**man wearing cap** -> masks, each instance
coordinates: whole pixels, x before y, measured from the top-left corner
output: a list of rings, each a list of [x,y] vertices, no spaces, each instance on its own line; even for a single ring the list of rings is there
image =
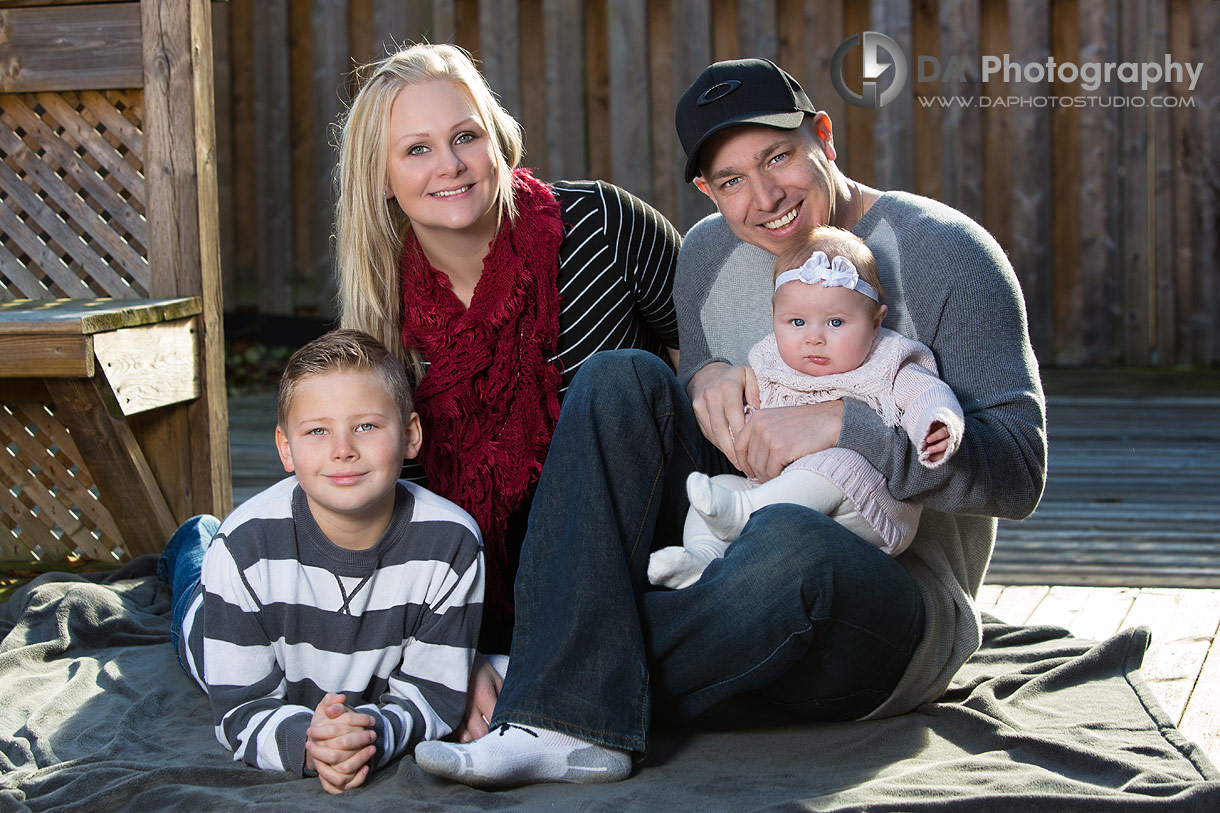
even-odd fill
[[[756,690],[795,716],[817,720],[845,720],[901,714],[939,696],[980,641],[981,629],[973,598],[982,582],[995,538],[995,517],[1025,517],[1040,499],[1046,471],[1045,411],[1018,284],[1002,250],[980,226],[949,207],[911,194],[868,189],[838,171],[830,118],[816,110],[795,79],[766,59],[720,62],[704,70],[678,102],[677,129],[688,159],[684,176],[712,199],[718,211],[692,228],[681,249],[675,292],[682,348],[678,377],[650,354],[622,350],[599,354],[587,361],[569,390],[535,497],[515,588],[516,620],[509,667],[487,736],[469,745],[426,744],[416,753],[419,764],[431,772],[484,788],[547,781],[596,782],[623,779],[645,750],[652,712],[690,718],[733,694]],[[928,345],[966,413],[963,447],[945,467],[921,467],[907,440],[867,406],[851,400],[759,411],[746,423],[744,406],[758,403],[757,386],[745,362],[749,348],[770,330],[771,267],[776,253],[818,224],[849,228],[873,250],[889,297],[886,326]],[[676,591],[649,589],[645,576],[650,550],[679,543],[687,505],[684,484],[689,472],[737,472],[768,480],[797,458],[835,445],[856,450],[884,475],[894,496],[924,504],[919,530],[908,551],[893,560],[819,513],[787,504],[756,511],[724,559],[714,560],[695,585]]]

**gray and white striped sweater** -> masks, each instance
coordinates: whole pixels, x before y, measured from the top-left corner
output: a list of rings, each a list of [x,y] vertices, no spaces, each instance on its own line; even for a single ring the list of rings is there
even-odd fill
[[[295,477],[289,477],[245,502],[222,523],[205,556],[201,584],[191,602],[183,626],[187,666],[209,696],[217,738],[240,759],[256,767],[304,774],[305,737],[315,709],[328,690],[347,694],[347,705],[374,716],[377,752],[370,766],[375,770],[413,748],[417,741],[447,736],[460,720],[481,617],[484,578],[481,539],[475,522],[457,506],[414,484],[399,483],[391,525],[372,548],[356,552],[333,545],[318,528]]]

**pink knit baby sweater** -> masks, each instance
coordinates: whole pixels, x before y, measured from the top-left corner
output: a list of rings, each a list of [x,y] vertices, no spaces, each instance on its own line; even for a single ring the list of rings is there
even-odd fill
[[[880,330],[869,355],[859,368],[843,373],[815,377],[792,369],[781,360],[773,333],[760,341],[749,351],[749,361],[759,384],[761,408],[810,404],[850,397],[870,405],[890,427],[902,427],[917,450],[933,423],[940,422],[949,429],[950,441],[946,453],[935,463],[920,454],[920,462],[929,469],[943,465],[959,448],[964,430],[963,410],[950,388],[938,378],[936,363],[928,347],[886,328]],[[883,477],[861,454],[849,449],[835,447],[797,459],[784,470],[799,469],[820,473],[841,488],[885,543],[880,548],[892,556],[902,552],[914,537],[922,507],[916,503],[899,501],[891,495]]]

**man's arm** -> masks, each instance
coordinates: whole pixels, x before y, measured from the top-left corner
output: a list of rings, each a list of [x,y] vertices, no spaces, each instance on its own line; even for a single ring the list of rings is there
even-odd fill
[[[886,477],[891,492],[899,499],[913,499],[939,511],[1019,519],[1029,515],[1036,506],[1044,487],[1046,466],[1045,404],[1028,333],[1023,300],[1014,274],[998,244],[976,224],[946,224],[929,232],[917,254],[938,260],[934,270],[919,280],[906,279],[908,301],[918,297],[925,312],[914,317],[929,335],[918,337],[934,351],[942,378],[960,400],[966,421],[961,448],[945,465],[930,470],[919,463],[918,452],[901,429],[887,428],[877,414],[865,405],[848,399],[838,445],[860,452]],[[939,250],[942,245],[953,245],[953,251]]]

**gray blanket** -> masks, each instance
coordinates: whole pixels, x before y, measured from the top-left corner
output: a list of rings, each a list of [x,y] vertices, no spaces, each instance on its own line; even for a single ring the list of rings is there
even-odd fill
[[[213,737],[206,697],[180,669],[169,646],[168,590],[151,575],[155,558],[146,557],[104,578],[44,575],[0,608],[0,811],[51,810],[284,810],[429,810],[546,809],[607,811],[800,809],[805,810],[1109,810],[1122,809],[1220,810],[1220,773],[1168,720],[1137,672],[1149,639],[1146,629],[1132,629],[1098,645],[1073,638],[1057,627],[1018,628],[987,618],[985,642],[943,699],[897,719],[832,725],[791,724],[775,717],[765,706],[745,699],[720,707],[691,727],[658,730],[648,758],[626,782],[602,786],[545,785],[488,793],[434,779],[407,758],[376,774],[366,787],[337,798],[326,797],[316,780],[257,770],[235,763]]]

